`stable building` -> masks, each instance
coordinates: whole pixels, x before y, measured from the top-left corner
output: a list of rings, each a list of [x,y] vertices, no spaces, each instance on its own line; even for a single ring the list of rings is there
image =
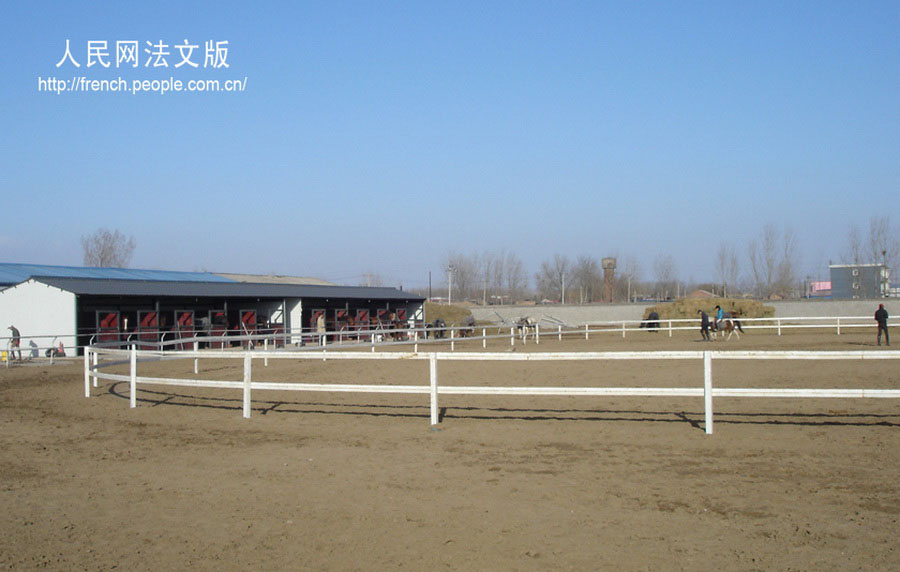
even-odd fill
[[[350,331],[375,327],[415,327],[424,323],[424,298],[393,288],[353,287],[316,283],[248,282],[210,273],[182,273],[167,271],[65,267],[47,267],[0,263],[0,288],[6,280],[6,287],[0,291],[0,321],[17,326],[23,337],[40,336],[48,338],[37,343],[43,347],[63,343],[66,348],[96,342],[153,342],[204,335],[223,336],[265,333],[275,334],[286,343],[303,343],[305,334],[315,331],[323,319],[327,331]],[[25,273],[36,273],[10,285],[9,280],[21,279]],[[242,274],[242,280],[252,279]]]

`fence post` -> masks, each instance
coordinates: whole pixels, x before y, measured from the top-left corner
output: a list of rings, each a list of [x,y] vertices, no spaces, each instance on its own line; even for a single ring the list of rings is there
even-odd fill
[[[414,330],[414,353],[418,353],[418,330]]]
[[[194,363],[194,374],[198,374],[199,372],[199,359],[195,354]],[[195,340],[194,343],[194,353],[199,352],[199,342]]]
[[[429,357],[430,381],[430,408],[431,424],[432,426],[437,425],[439,421],[438,398],[438,384],[437,361],[437,357],[435,353],[431,353]]]
[[[780,318],[776,320],[777,324],[777,335],[780,336],[782,335],[781,328],[781,323]]]
[[[562,327],[560,324],[558,327],[558,341],[561,341],[562,339]]]
[[[840,317],[838,317],[837,320],[837,335],[840,335]]]
[[[589,327],[587,323],[585,325],[585,339],[586,341],[589,340]]]
[[[375,333],[372,333],[371,336],[371,352],[374,353],[375,351],[376,337]]]
[[[704,422],[706,434],[713,434],[713,418],[712,385],[712,363],[711,354],[708,350],[703,352],[704,372],[704,406],[705,420]]]
[[[90,361],[90,346],[85,346],[84,353],[84,381],[85,397],[91,397],[90,388],[90,380],[91,376]]]
[[[250,418],[251,414],[251,387],[252,373],[251,356],[248,351],[244,356],[244,370],[243,381],[244,385],[243,390],[243,418]]]
[[[622,334],[623,340],[626,336],[626,324],[624,320],[623,319],[622,326]]]
[[[668,336],[671,337],[672,337],[672,322],[670,319],[668,322]]]
[[[455,351],[455,332],[452,326],[450,330],[451,352]]]
[[[94,351],[96,352],[92,352],[92,368],[95,370],[99,369],[98,368],[99,356],[98,352]],[[99,386],[99,379],[95,376],[93,378],[93,387],[96,388]]]
[[[266,352],[264,359],[264,366],[267,367],[268,365],[268,354],[267,356],[268,350],[268,338],[264,338],[264,352]]]
[[[136,408],[137,371],[136,345],[132,343],[130,357],[130,408]]]
[[[539,346],[540,336],[540,327],[539,323],[535,325],[535,344]]]
[[[510,345],[513,346],[515,345],[515,340],[514,327],[510,327]]]

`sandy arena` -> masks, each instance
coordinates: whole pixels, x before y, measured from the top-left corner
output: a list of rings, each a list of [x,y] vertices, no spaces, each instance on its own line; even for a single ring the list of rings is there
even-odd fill
[[[430,428],[427,395],[278,392],[254,391],[252,419],[242,419],[240,391],[141,386],[136,410],[128,407],[128,383],[104,382],[85,399],[80,360],[61,365],[37,364],[0,368],[2,447],[0,469],[0,566],[10,569],[107,570],[241,570],[598,570],[900,570],[900,401],[893,399],[716,399],[715,434],[704,434],[702,398],[657,398],[442,396],[443,419],[437,431]],[[702,362],[441,363],[442,385],[702,386]],[[591,340],[546,338],[515,351],[570,351],[776,349],[877,350],[874,328],[835,336],[834,332],[748,333],[739,341],[700,343],[698,334],[635,333],[594,335]],[[719,387],[900,388],[900,360],[812,362],[715,362],[714,381]],[[254,380],[329,381],[349,383],[428,384],[428,362],[271,361],[267,368],[254,361]],[[200,378],[241,380],[239,360],[202,360]],[[193,361],[140,363],[140,375],[192,376]],[[509,342],[492,341],[487,350],[509,351]],[[477,350],[481,342],[456,347]]]

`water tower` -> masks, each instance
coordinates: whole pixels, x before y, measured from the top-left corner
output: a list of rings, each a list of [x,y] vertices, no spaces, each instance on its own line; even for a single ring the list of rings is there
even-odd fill
[[[601,262],[603,271],[603,302],[612,302],[613,298],[614,283],[616,264],[616,258],[603,258]]]

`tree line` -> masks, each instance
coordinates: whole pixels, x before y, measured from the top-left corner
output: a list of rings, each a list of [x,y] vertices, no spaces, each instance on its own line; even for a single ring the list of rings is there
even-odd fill
[[[715,253],[715,282],[686,282],[681,276],[673,256],[668,253],[658,254],[646,270],[634,257],[609,256],[616,259],[616,269],[608,291],[604,292],[602,260],[590,255],[581,255],[574,258],[558,253],[541,262],[539,269],[530,277],[517,254],[509,252],[472,254],[452,252],[443,261],[443,291],[415,289],[415,293],[456,301],[466,300],[483,304],[505,304],[529,300],[579,304],[609,301],[663,300],[676,298],[696,289],[703,289],[723,297],[796,298],[809,294],[810,278],[803,272],[797,236],[792,228],[768,224],[741,250],[731,243],[722,242]],[[884,264],[895,270],[900,264],[900,232],[890,224],[889,216],[871,218],[865,235],[852,223],[847,232],[846,247],[837,260],[844,264]]]

